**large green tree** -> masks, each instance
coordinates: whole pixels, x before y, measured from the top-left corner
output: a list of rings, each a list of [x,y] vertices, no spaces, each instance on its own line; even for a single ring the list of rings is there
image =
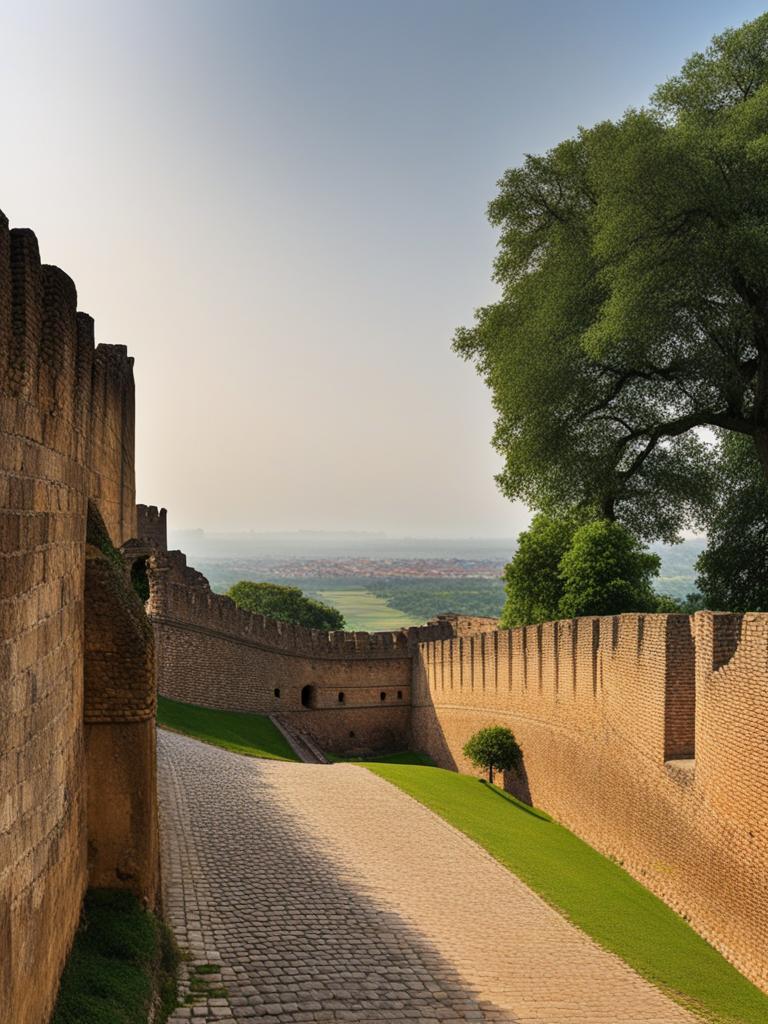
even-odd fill
[[[571,617],[657,611],[660,600],[653,590],[650,580],[659,573],[660,559],[658,555],[645,551],[639,542],[625,527],[615,521],[599,520],[584,525],[575,532],[571,545],[561,560],[560,567],[563,589],[559,610],[561,617]],[[663,610],[669,610],[665,599],[661,599]]]
[[[490,783],[494,782],[494,770],[503,771],[510,771],[519,767],[522,762],[522,751],[510,729],[503,726],[496,725],[484,728],[472,735],[463,748],[464,755],[477,767],[488,770]]]
[[[636,537],[621,523],[604,519],[579,523],[573,516],[560,518],[537,514],[528,530],[519,535],[517,549],[504,574],[507,599],[500,622],[501,627],[505,628],[585,615],[605,615],[627,612],[682,611],[678,602],[654,593],[651,579],[659,573],[660,557],[647,551]]]
[[[724,437],[718,470],[720,478],[716,500],[707,520],[708,546],[696,562],[698,573],[697,584],[704,596],[704,606],[717,610],[736,611],[768,611],[768,488],[753,449],[747,438],[735,434]]]
[[[266,582],[240,581],[229,588],[227,594],[240,608],[275,619],[311,628],[331,631],[344,629],[345,623],[343,616],[337,609],[306,597],[299,588]]]
[[[573,517],[553,517],[540,513],[534,517],[528,529],[520,533],[515,554],[505,568],[503,579],[507,596],[500,620],[500,628],[507,628],[550,621],[559,617],[560,602],[563,595],[563,582],[560,572],[560,562],[571,545],[578,522]]]
[[[548,512],[583,504],[599,516],[620,519],[643,539],[673,539],[683,526],[702,522],[713,485],[711,448],[705,427],[742,434],[752,446],[764,476],[768,477],[768,14],[715,38],[707,51],[688,59],[680,74],[658,89],[648,107],[587,130],[504,174],[489,210],[490,222],[501,230],[494,275],[502,290],[500,301],[477,311],[475,326],[457,331],[455,350],[473,360],[491,388],[497,415],[494,443],[506,461],[498,480],[503,493]]]

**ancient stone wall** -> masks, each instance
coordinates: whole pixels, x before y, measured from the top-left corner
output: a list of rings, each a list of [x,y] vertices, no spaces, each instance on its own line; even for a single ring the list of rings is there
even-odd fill
[[[119,544],[135,530],[135,498],[133,480],[133,365],[122,346],[94,346],[92,319],[77,311],[75,285],[59,268],[41,265],[36,237],[26,229],[9,230],[7,219],[0,213],[0,682],[0,1021],[39,1024],[46,1021],[56,993],[59,975],[77,924],[87,873],[87,795],[83,714],[85,543],[87,497],[95,498],[115,543]]]
[[[768,990],[768,788],[764,771],[768,746],[768,614],[733,616],[701,612],[692,618],[680,615],[628,615],[598,619],[580,619],[421,644],[414,668],[412,726],[414,747],[428,751],[441,766],[472,771],[460,751],[475,730],[491,723],[509,725],[523,748],[524,766],[519,776],[507,774],[506,786],[547,811],[625,868],[682,914],[752,980]]]
[[[231,599],[212,593],[205,577],[188,566],[181,552],[156,553],[150,562],[151,595],[147,611],[154,628],[157,656],[159,693],[169,698],[210,707],[286,716],[326,748],[339,753],[402,747],[408,743],[412,651],[419,640],[451,635],[453,627],[449,620],[393,633],[328,633],[282,623],[238,609]]]
[[[156,783],[156,700],[153,635],[141,601],[127,580],[124,566],[97,546],[103,529],[97,509],[89,502],[85,580],[85,632],[84,707],[87,792],[88,877],[90,886],[131,889],[154,907],[157,897],[159,860]]]
[[[167,551],[167,512],[165,508],[140,504],[136,506],[137,527],[134,536],[140,541],[146,543],[150,550]]]

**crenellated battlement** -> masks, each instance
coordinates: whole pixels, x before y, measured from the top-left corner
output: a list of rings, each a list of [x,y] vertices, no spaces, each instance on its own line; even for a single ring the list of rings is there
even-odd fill
[[[124,345],[94,345],[93,319],[77,309],[77,291],[71,278],[57,267],[41,263],[37,238],[29,228],[9,228],[7,218],[0,212],[0,374],[7,418],[17,426],[13,433],[27,438],[62,461],[60,470],[79,492],[87,492],[98,504],[114,542],[119,544],[135,534],[134,437],[134,395],[133,362]],[[79,473],[87,478],[80,485],[74,481]],[[84,516],[84,504],[78,511]]]
[[[212,631],[240,641],[298,657],[344,659],[410,658],[414,647],[423,641],[452,635],[451,619],[445,619],[427,625],[390,632],[327,632],[278,621],[240,609],[229,597],[213,593],[206,578],[187,564],[186,557],[181,551],[155,552],[149,563],[150,593],[148,613],[152,619]]]
[[[678,614],[637,614],[569,620],[421,643],[414,666],[411,721],[414,748],[428,751],[442,767],[473,771],[462,753],[465,742],[477,729],[490,724],[508,724],[523,749],[523,769],[506,780],[513,792],[547,811],[623,866],[692,922],[693,926],[761,987],[768,988],[768,917],[768,790],[765,785],[765,760],[768,747],[768,614],[698,613],[692,617]]]

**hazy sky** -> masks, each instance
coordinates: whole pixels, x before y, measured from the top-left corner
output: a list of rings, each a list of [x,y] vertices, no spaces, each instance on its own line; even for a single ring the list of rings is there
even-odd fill
[[[95,316],[98,340],[126,344],[136,359],[139,500],[167,505],[173,526],[215,529],[376,529],[416,535],[507,536],[516,533],[528,516],[496,493],[491,404],[482,382],[449,350],[453,330],[496,294],[489,275],[496,240],[484,214],[502,170],[587,125],[638,104],[714,33],[761,13],[761,3],[696,0],[625,2],[450,0],[295,0],[11,3],[0,5],[1,207],[14,225],[36,230],[44,260],[64,267],[78,285],[80,307]]]

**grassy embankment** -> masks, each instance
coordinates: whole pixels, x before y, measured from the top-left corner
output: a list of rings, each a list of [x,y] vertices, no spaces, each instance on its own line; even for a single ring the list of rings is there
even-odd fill
[[[614,863],[541,812],[522,803],[496,787],[471,777],[436,768],[395,764],[369,764],[365,766],[422,803],[472,839],[597,942],[615,954],[664,991],[708,1021],[731,1024],[764,1024],[768,1019],[768,997],[755,988],[715,950],[691,929],[684,920]]]
[[[159,725],[234,752],[251,756],[283,760],[298,760],[294,752],[280,732],[267,717],[262,715],[214,710],[159,697],[158,701],[157,720]]]
[[[157,992],[160,1003],[155,1022],[162,1024],[176,1007],[176,990],[175,973],[179,957],[168,929],[153,915],[144,909],[135,897],[124,891],[92,890],[87,893],[83,909],[81,924],[63,974],[57,1002],[51,1024],[146,1024],[150,1008]]]

